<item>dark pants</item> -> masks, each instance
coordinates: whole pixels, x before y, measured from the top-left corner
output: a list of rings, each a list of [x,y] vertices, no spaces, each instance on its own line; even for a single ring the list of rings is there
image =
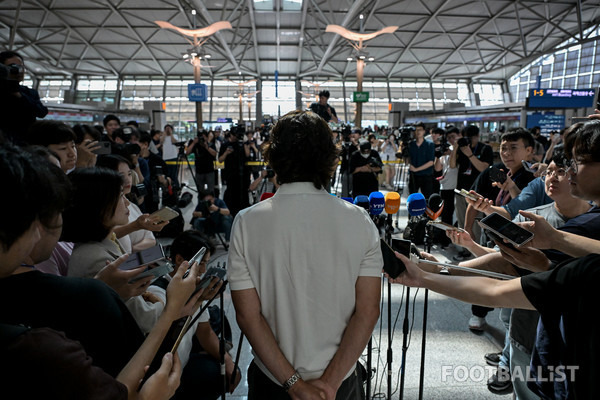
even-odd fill
[[[481,318],[485,318],[489,312],[493,311],[494,309],[495,308],[491,308],[477,305],[472,305],[472,313],[473,315]]]
[[[262,372],[253,361],[248,368],[248,400],[289,400],[291,398],[283,388],[275,383]],[[362,378],[359,373],[359,368],[357,367],[354,372],[347,379],[343,381],[337,392],[336,400],[363,400],[365,396],[362,384]]]
[[[221,378],[220,366],[218,361],[211,356],[207,354],[192,353],[188,362],[182,373],[181,384],[172,400],[215,400],[221,397],[223,389],[223,382]]]
[[[413,173],[411,173],[409,183],[409,190],[410,194],[418,192],[420,188],[422,194],[427,201],[433,192],[433,175],[416,175]]]

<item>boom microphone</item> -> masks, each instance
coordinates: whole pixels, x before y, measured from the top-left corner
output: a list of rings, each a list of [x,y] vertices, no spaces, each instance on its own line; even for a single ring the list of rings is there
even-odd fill
[[[378,191],[372,192],[369,196],[369,214],[373,216],[378,216],[382,213],[384,209],[385,203],[384,197],[382,193]]]
[[[427,206],[425,198],[422,193],[418,192],[410,195],[407,199],[407,206],[408,212],[411,217],[420,216],[424,214],[426,210]]]
[[[438,219],[442,213],[444,205],[444,201],[438,193],[434,193],[429,197],[427,206],[426,211],[427,216],[433,221]]]
[[[354,204],[365,209],[368,213],[370,205],[368,196],[363,195],[358,195],[354,200]]]
[[[386,213],[386,214],[390,215],[394,214],[399,211],[400,203],[401,199],[399,194],[396,192],[387,192],[384,198],[385,205],[384,209]]]

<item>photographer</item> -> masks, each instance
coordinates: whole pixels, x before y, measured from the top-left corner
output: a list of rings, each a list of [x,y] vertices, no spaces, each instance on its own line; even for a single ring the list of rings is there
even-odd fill
[[[225,239],[228,243],[230,239],[232,220],[231,213],[224,201],[215,197],[213,192],[199,191],[199,198],[201,199],[196,206],[191,223],[194,229],[209,235],[223,232],[225,235]]]
[[[219,162],[224,162],[223,175],[227,183],[227,187],[224,196],[224,200],[229,206],[233,217],[241,210],[249,206],[248,189],[250,181],[250,174],[249,170],[245,165],[246,157],[243,143],[244,127],[232,127],[226,142],[221,147],[219,153]]]
[[[24,80],[24,71],[25,71],[23,58],[17,53],[12,51],[5,51],[0,53],[0,62],[2,65],[0,72],[0,130],[3,132],[7,139],[15,144],[21,145],[26,142],[22,136],[36,120],[36,118],[43,118],[48,114],[48,110],[41,102],[39,95],[37,91],[18,84]]]
[[[325,90],[318,93],[319,101],[315,102],[310,105],[310,110],[314,112],[324,119],[327,122],[339,123],[339,121],[335,109],[328,104],[328,100],[330,96],[329,91]]]
[[[197,136],[188,146],[186,150],[186,156],[193,152],[195,156],[196,178],[196,185],[198,190],[204,190],[206,184],[206,190],[213,193],[215,186],[214,162],[216,158],[217,152],[215,144],[210,142],[208,133],[205,129],[198,132]]]
[[[163,160],[167,163],[167,170],[165,171],[167,174],[176,185],[178,185],[177,170],[177,161],[179,149],[178,137],[173,133],[173,125],[167,124],[164,128],[164,134],[161,138],[162,150],[162,156]]]
[[[254,132],[250,131],[246,132],[247,139],[244,143],[244,149],[246,157],[246,161],[255,162],[260,160],[260,154],[259,150],[257,146],[257,141],[254,137]],[[259,175],[260,167],[251,165],[249,169],[253,177],[253,179],[257,179]]]
[[[358,130],[351,131],[350,126],[344,126],[341,133],[342,137],[342,146],[340,154],[341,160],[340,170],[342,185],[342,197],[349,197],[352,191],[352,181],[350,177],[352,173],[349,169],[350,163],[350,159],[353,153],[359,150],[359,145],[360,131]]]
[[[457,184],[458,170],[456,163],[456,153],[458,150],[457,140],[461,137],[459,130],[455,127],[450,127],[446,133],[446,140],[449,146],[441,155],[436,157],[434,168],[440,175],[439,183],[440,185],[440,194],[444,202],[444,206],[441,217],[443,222],[453,226],[454,202],[454,190]],[[443,244],[448,244],[448,241],[442,241]]]
[[[381,172],[383,164],[377,151],[371,149],[371,145],[368,141],[360,142],[360,150],[353,153],[350,160],[350,169],[353,176],[353,184],[352,197],[355,197],[359,195],[368,195],[372,192],[378,191],[378,182],[376,174]]]
[[[148,195],[144,196],[144,206],[143,210],[147,213],[151,213],[158,210],[159,198],[159,187],[169,188],[171,179],[165,176],[166,165],[161,157],[149,151],[149,144],[152,140],[150,134],[144,132],[140,137],[139,145],[141,149],[140,156],[140,168],[143,161],[148,167],[147,174],[144,174],[144,182],[143,182],[147,189]]]
[[[275,193],[279,186],[277,180],[277,176],[272,169],[268,167],[260,171],[260,176],[253,181],[250,185],[248,190],[252,192],[259,190],[254,196],[254,203],[258,203],[264,193]]]
[[[410,173],[409,188],[409,193],[416,193],[420,189],[426,200],[433,192],[433,168],[435,157],[435,145],[431,142],[424,139],[426,131],[423,123],[419,123],[415,125],[415,139],[409,143],[409,148],[410,164],[409,169]]]

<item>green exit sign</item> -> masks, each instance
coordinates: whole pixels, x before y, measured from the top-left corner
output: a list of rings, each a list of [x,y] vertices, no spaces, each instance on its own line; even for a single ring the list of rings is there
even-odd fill
[[[353,91],[353,102],[368,102],[369,100],[369,92],[359,92],[355,91],[354,93]]]

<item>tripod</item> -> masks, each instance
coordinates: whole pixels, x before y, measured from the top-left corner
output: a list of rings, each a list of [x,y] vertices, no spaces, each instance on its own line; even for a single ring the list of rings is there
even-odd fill
[[[191,190],[197,192],[199,188],[197,183],[195,174],[192,168],[188,158],[186,154],[185,149],[183,145],[179,146],[179,150],[176,162],[176,172],[175,176],[176,176],[179,183],[181,190],[185,185]],[[184,160],[188,170],[195,184],[196,188],[195,189],[184,183],[184,179],[185,169],[181,167],[181,163],[182,165]]]

